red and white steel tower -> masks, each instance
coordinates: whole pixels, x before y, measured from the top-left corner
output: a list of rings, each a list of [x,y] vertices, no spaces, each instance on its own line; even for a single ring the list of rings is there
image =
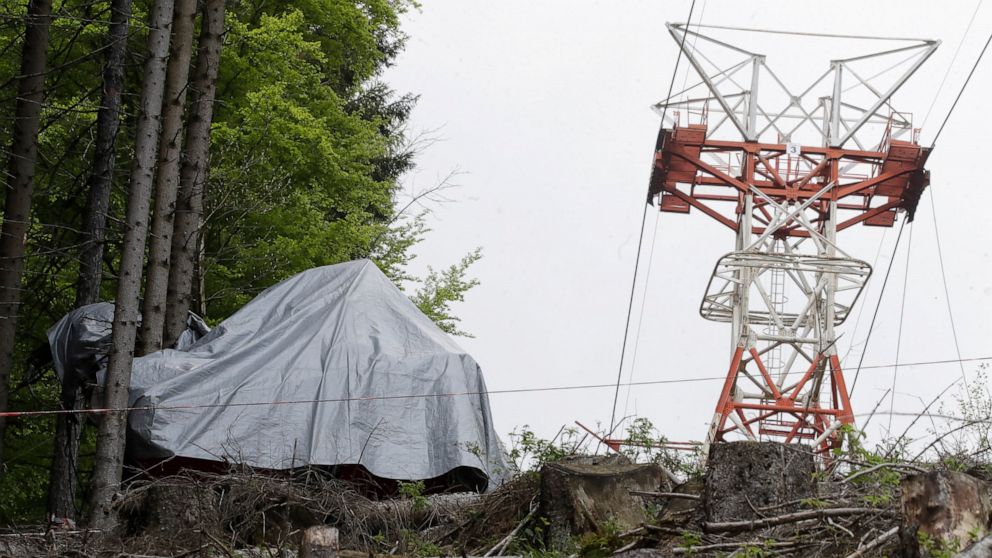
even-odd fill
[[[657,142],[649,196],[661,211],[687,214],[697,210],[735,232],[735,249],[718,260],[699,308],[703,318],[731,324],[730,363],[705,444],[736,438],[804,441],[823,453],[842,444],[837,429],[855,421],[836,345],[838,333],[871,274],[871,266],[840,248],[837,233],[856,225],[892,227],[900,212],[910,221],[930,177],[924,167],[930,149],[919,145],[911,114],[895,111],[891,97],[937,49],[939,41],[858,37],[788,32],[773,33],[811,37],[820,43],[841,40],[844,47],[881,40],[892,48],[830,61],[829,67],[803,89],[791,90],[766,62],[766,56],[712,37],[715,31],[745,36],[769,31],[676,24],[666,26],[700,81],[654,106],[665,117]],[[807,56],[791,52],[782,57],[792,66],[806,64]]]

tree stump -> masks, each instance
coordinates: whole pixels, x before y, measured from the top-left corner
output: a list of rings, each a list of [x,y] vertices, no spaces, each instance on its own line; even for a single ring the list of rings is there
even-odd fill
[[[600,532],[609,521],[621,529],[630,529],[649,519],[644,500],[630,491],[650,492],[667,489],[667,478],[657,464],[633,464],[626,460],[599,457],[572,459],[544,465],[541,470],[541,482],[539,514],[548,520],[546,543],[550,550],[571,551],[574,536],[590,532]]]
[[[138,549],[150,553],[175,553],[192,550],[212,541],[205,533],[215,534],[224,532],[221,526],[220,495],[198,483],[186,481],[170,482],[160,480],[161,484],[146,487],[137,497],[125,498],[121,506],[121,516],[127,531],[139,544]]]
[[[337,558],[339,551],[339,544],[338,531],[336,528],[327,526],[316,526],[308,528],[304,531],[301,543],[299,558]]]
[[[705,518],[709,522],[721,522],[757,519],[759,515],[754,509],[782,504],[800,499],[815,497],[817,492],[814,478],[815,466],[812,450],[806,446],[773,442],[756,442],[742,441],[712,444],[710,448],[703,498]],[[776,513],[787,513],[798,506],[794,505],[776,508]]]
[[[992,516],[988,483],[964,473],[944,471],[933,471],[904,478],[901,483],[901,502],[907,536],[903,536],[904,556],[925,556],[927,548],[943,550],[963,549],[989,534],[989,528]],[[924,545],[920,544],[920,538],[929,541]]]

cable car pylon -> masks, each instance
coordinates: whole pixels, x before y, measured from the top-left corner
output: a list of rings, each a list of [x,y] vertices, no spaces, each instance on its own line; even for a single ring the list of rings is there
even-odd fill
[[[856,225],[892,227],[900,214],[911,221],[930,176],[924,165],[931,150],[919,144],[919,130],[912,127],[912,115],[895,110],[891,98],[935,51],[940,41],[880,38],[895,45],[884,50],[829,61],[828,68],[803,89],[791,90],[766,62],[767,57],[701,32],[706,27],[672,23],[666,26],[701,81],[654,106],[665,118],[657,140],[648,198],[664,213],[701,213],[734,232],[735,248],[717,261],[699,309],[702,318],[731,324],[729,363],[705,442],[704,456],[710,444],[735,439],[805,442],[823,455],[842,444],[838,429],[855,421],[836,344],[839,332],[871,274],[871,266],[842,249],[837,234]],[[823,38],[867,39],[783,32]],[[790,64],[806,58],[788,55]],[[738,32],[767,32],[759,30],[729,29]]]

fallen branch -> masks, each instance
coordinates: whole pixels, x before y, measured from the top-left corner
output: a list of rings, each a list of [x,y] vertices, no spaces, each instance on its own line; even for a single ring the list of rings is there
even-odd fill
[[[765,512],[788,507],[800,505],[808,502],[812,499],[807,497],[807,498],[796,499],[789,501],[777,504],[759,507],[757,509],[763,516]],[[833,496],[827,495],[816,497],[815,500],[823,501],[827,501],[839,499],[841,497],[836,495]]]
[[[217,548],[231,558],[237,558],[233,551],[229,548],[223,542],[218,539],[213,535],[204,529],[199,531],[211,540]]]
[[[171,557],[172,558],[185,558],[192,555],[202,551],[206,549],[211,546],[211,542],[203,545],[198,548],[193,549]]]
[[[642,541],[636,540],[632,542],[619,548],[612,553],[613,555],[620,554],[627,551],[632,549],[636,546]]]
[[[847,556],[846,558],[858,558],[875,549],[883,545],[890,539],[897,535],[899,528],[898,526],[890,529]]]
[[[823,509],[803,511],[777,516],[747,521],[719,522],[707,522],[703,524],[705,530],[711,532],[730,532],[751,530],[813,519],[825,519],[831,517],[837,517],[855,515],[878,514],[891,514],[892,511],[874,508],[833,508],[831,509]]]
[[[669,498],[676,498],[692,500],[701,500],[700,496],[691,494],[667,492],[656,492],[632,490],[628,490],[629,493],[633,495],[648,497]]]
[[[537,511],[537,507],[532,500],[530,511],[518,525],[503,539],[486,553],[483,557],[489,557],[494,555],[499,556],[505,549],[517,534],[531,519]]]
[[[837,529],[842,531],[853,539],[857,536],[851,531],[845,527],[835,522],[830,518],[827,519],[828,524]]]
[[[740,542],[717,543],[706,545],[698,545],[682,547],[674,547],[671,552],[676,555],[685,554],[697,554],[695,553],[715,550],[737,550],[743,548],[757,548],[761,549],[782,548],[790,548],[798,545],[801,543],[791,541],[779,542],[750,541]]]
[[[618,538],[622,538],[642,533],[646,530],[644,526],[642,526],[631,530],[623,532],[618,535]]]
[[[702,535],[691,530],[679,529],[673,529],[673,528],[657,526],[649,524],[642,525],[648,531],[675,536],[683,536],[687,534]]]
[[[848,483],[859,477],[872,473],[883,468],[907,469],[922,473],[928,472],[924,469],[913,465],[897,463],[882,463],[877,465],[858,471],[843,479],[840,483]]]

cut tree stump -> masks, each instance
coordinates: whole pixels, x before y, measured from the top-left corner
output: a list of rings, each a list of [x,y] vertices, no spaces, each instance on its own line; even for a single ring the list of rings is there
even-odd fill
[[[211,542],[208,534],[221,532],[220,495],[195,483],[163,482],[144,487],[141,495],[124,504],[121,514],[126,529],[135,539],[140,539],[142,549],[150,553],[163,552],[176,553],[195,549]]]
[[[811,448],[802,445],[771,442],[757,442],[742,441],[712,444],[710,448],[703,498],[705,518],[707,522],[715,523],[752,520],[760,517],[756,509],[777,506],[771,514],[778,515],[798,509],[798,504],[782,505],[788,502],[796,502],[801,499],[816,497],[817,491],[814,479],[815,465]]]
[[[336,528],[327,526],[314,526],[305,530],[303,534],[300,549],[299,558],[338,558],[339,550],[339,542],[338,531]]]
[[[546,543],[550,550],[571,551],[573,536],[591,532],[600,532],[609,521],[623,531],[650,520],[644,503],[652,501],[629,491],[651,492],[668,489],[667,480],[661,468],[655,464],[632,464],[624,458],[610,457],[574,458],[544,465],[541,470],[540,506],[537,513],[548,520]]]
[[[987,482],[961,472],[933,471],[904,478],[901,483],[901,502],[905,524],[903,540],[904,556],[924,556],[919,540],[919,534],[923,533],[932,540],[933,544],[946,548],[966,548],[976,540],[987,536],[992,518],[992,506],[989,493],[990,487]]]

